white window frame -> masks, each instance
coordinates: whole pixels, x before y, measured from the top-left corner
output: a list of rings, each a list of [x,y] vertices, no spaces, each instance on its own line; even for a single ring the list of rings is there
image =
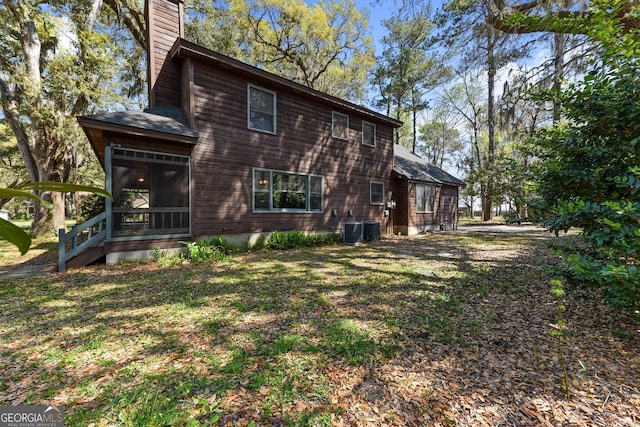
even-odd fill
[[[346,114],[341,113],[336,111],[332,111],[332,137],[344,140],[348,140],[349,138],[349,116]],[[339,117],[346,118],[345,132],[345,136],[336,134],[336,118]]]
[[[277,133],[277,96],[276,92],[250,83],[247,86],[247,125],[248,129],[260,132],[276,135]],[[273,127],[273,131],[252,127],[251,122],[251,90],[253,89],[257,90],[271,94],[273,98],[273,121],[272,123]]]
[[[253,168],[252,173],[252,213],[324,213],[324,176],[313,174],[307,174],[295,172],[271,169],[263,168]],[[276,208],[273,205],[273,173],[301,176],[306,177],[306,205],[305,209],[298,209]],[[311,210],[311,178],[317,178],[321,179],[320,202],[321,209]],[[268,190],[256,189],[256,172],[267,172],[269,176]],[[255,196],[256,192],[267,193],[269,202],[267,209],[256,209],[255,202]]]
[[[429,184],[424,184],[416,183],[416,213],[433,213],[435,210],[435,203],[437,191],[437,186]],[[418,204],[418,187],[424,187],[423,194],[423,198],[424,202],[422,206],[423,210],[419,209],[421,208]],[[426,189],[429,187],[433,191],[431,199],[431,210],[426,209],[428,206],[426,194]]]
[[[370,181],[370,205],[384,205],[385,191],[385,187],[384,182],[378,181],[372,181],[374,180]],[[373,198],[373,186],[375,185],[380,185],[382,186],[381,197],[382,195],[382,200],[378,201],[374,201]]]
[[[377,146],[376,145],[376,125],[373,123],[362,120],[362,144],[366,146],[373,147]],[[365,141],[365,134],[364,130],[365,126],[371,126],[373,131],[373,142],[372,144]]]

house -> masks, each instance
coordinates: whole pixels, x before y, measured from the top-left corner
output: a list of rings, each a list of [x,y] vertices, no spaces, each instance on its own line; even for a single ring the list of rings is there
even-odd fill
[[[394,164],[391,179],[391,187],[396,204],[396,208],[393,212],[394,232],[409,235],[441,229],[456,229],[458,221],[458,189],[466,184],[462,181],[435,166],[403,146],[394,145]]]
[[[142,111],[116,112],[78,117],[79,121],[105,171],[107,189],[115,196],[113,201],[107,200],[105,213],[86,224],[86,241],[104,242],[100,250],[111,264],[122,258],[148,256],[156,248],[169,250],[184,247],[182,243],[222,234],[229,240],[248,241],[277,230],[300,230],[306,232],[338,232],[347,221],[377,221],[384,234],[394,232],[393,216],[387,206],[392,198],[391,179],[394,161],[393,133],[402,122],[344,100],[317,91],[225,56],[183,39],[183,0],[148,0],[145,6],[148,37],[148,78],[150,107]],[[60,267],[77,255],[76,264],[89,262],[70,235],[82,232],[79,228],[61,236]]]

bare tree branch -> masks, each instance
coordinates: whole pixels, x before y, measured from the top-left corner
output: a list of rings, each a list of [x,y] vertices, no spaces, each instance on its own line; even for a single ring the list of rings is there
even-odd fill
[[[144,12],[135,6],[133,6],[126,0],[104,0],[104,3],[113,11],[117,18],[130,32],[135,41],[145,50],[147,49],[146,32],[146,27],[144,21]]]

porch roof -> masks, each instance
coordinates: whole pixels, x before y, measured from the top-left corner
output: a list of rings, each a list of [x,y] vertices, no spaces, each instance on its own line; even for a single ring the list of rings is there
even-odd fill
[[[465,186],[464,182],[432,164],[411,151],[407,148],[398,144],[394,144],[394,164],[393,171],[398,174],[410,180],[426,182],[430,182],[438,184],[446,184],[456,186]]]
[[[105,131],[140,136],[155,138],[192,145],[196,144],[199,137],[199,133],[191,128],[186,115],[181,108],[167,107],[155,107],[142,110],[126,111],[80,116],[77,119],[85,132],[100,162],[104,163],[104,146],[103,135]]]

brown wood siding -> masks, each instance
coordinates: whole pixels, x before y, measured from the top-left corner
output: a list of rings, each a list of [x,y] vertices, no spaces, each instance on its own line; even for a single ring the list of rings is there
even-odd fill
[[[105,252],[108,253],[120,252],[139,251],[149,251],[156,248],[161,249],[167,249],[184,247],[184,243],[180,243],[186,239],[182,238],[157,238],[150,240],[137,240],[119,241],[105,242]]]
[[[436,186],[436,192],[434,206],[434,212],[418,213],[416,209],[416,182],[409,182],[408,187],[408,227],[416,227],[431,228],[438,225],[439,203],[440,192],[441,188]],[[430,184],[426,183],[424,184],[428,185]]]
[[[391,193],[389,184],[392,167],[392,127],[377,123],[376,148],[361,144],[361,117],[350,114],[349,141],[331,138],[331,108],[256,81],[248,81],[233,74],[201,64],[194,64],[195,124],[201,138],[192,153],[193,201],[193,236],[249,233],[296,229],[307,231],[321,231],[336,230],[347,220],[380,220],[383,230],[388,220],[384,215],[385,206],[369,205],[369,186],[371,180],[385,182],[385,200],[389,200]],[[322,175],[324,179],[324,213],[252,213],[252,167],[308,174]],[[275,91],[277,95],[277,136],[247,129],[247,83]],[[353,209],[353,217],[348,216],[348,209]],[[332,215],[333,208],[338,210],[337,217]]]
[[[458,221],[457,204],[458,206],[458,187],[447,185],[436,187],[436,197],[434,205],[434,212],[420,213],[416,211],[416,185],[419,184],[431,185],[428,183],[416,183],[397,176],[393,178],[394,186],[394,197],[397,201],[397,208],[394,213],[394,226],[415,227],[422,229],[438,229],[441,223],[449,224],[455,226]]]
[[[153,0],[149,2],[148,32],[149,54],[148,63],[149,70],[150,102],[151,106],[181,106],[181,97],[180,84],[181,70],[180,65],[169,58],[168,54],[176,39],[181,36],[182,28],[182,9],[179,0]]]

